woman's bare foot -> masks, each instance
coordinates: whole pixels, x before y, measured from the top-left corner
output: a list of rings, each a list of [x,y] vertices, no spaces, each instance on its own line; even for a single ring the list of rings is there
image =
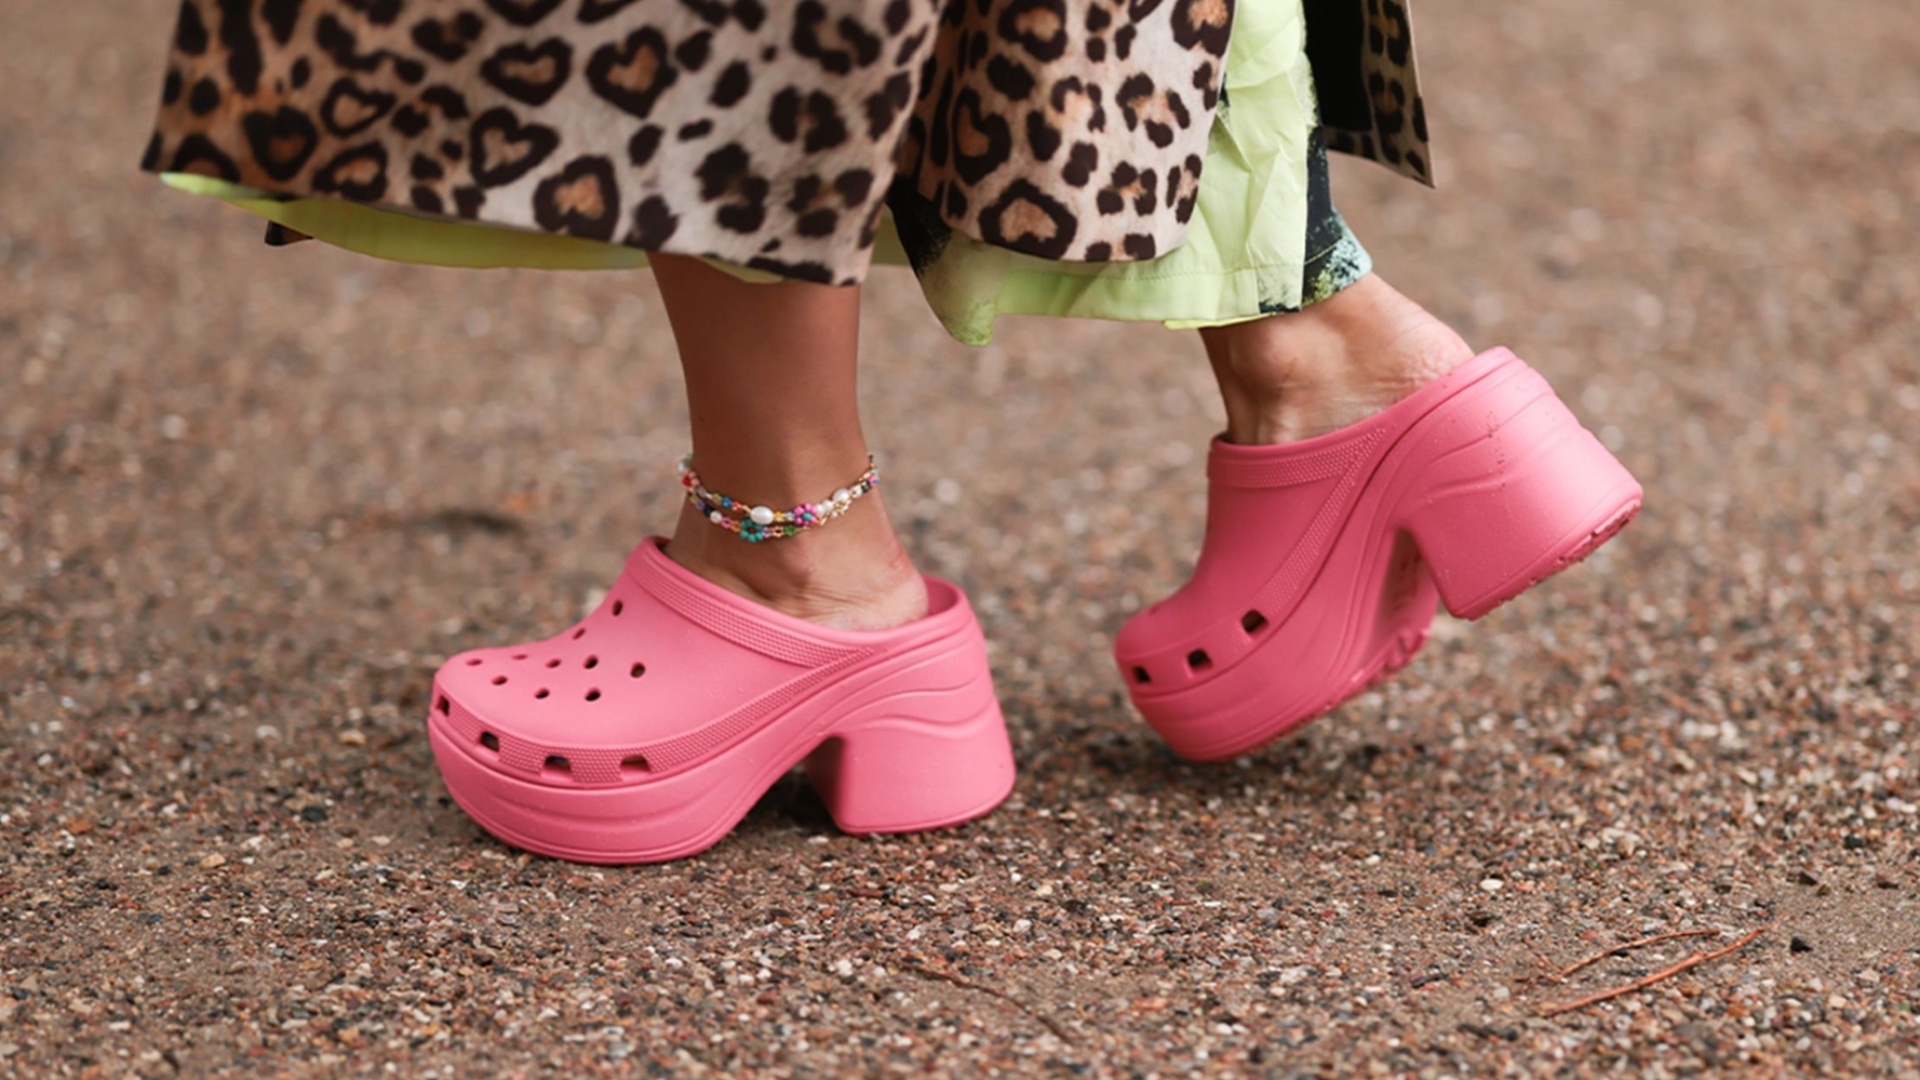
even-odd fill
[[[1200,331],[1219,382],[1228,415],[1227,441],[1255,446],[1301,440],[1335,431],[1381,411],[1475,355],[1457,333],[1371,273],[1335,295],[1302,311]]]
[[[870,460],[857,407],[856,366],[860,289],[803,283],[749,284],[692,258],[655,254],[653,272],[674,330],[687,387],[694,465],[710,490],[780,509],[820,498],[857,477]],[[887,629],[922,618],[929,607],[924,583],[894,535],[878,492],[859,499],[846,514],[794,537],[751,544],[707,521],[688,503],[665,553],[689,571],[740,596],[795,617],[841,629]]]
[[[676,531],[665,550],[668,556],[693,573],[729,591],[782,613],[834,628],[860,630],[890,629],[926,616],[929,607],[924,581],[893,533],[876,493],[864,497],[847,513],[821,527],[790,538],[750,544],[702,519],[690,505],[683,508]]]

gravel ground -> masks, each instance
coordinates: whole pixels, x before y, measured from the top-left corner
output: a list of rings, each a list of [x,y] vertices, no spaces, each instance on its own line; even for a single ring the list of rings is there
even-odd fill
[[[1479,341],[1527,354],[1648,483],[1648,512],[1602,555],[1475,625],[1447,622],[1409,670],[1278,747],[1224,767],[1182,765],[1130,713],[1106,652],[1121,619],[1179,581],[1197,547],[1203,442],[1222,423],[1195,340],[1110,326],[1010,322],[984,351],[947,342],[900,271],[872,283],[865,392],[897,511],[927,569],[963,582],[981,608],[1023,775],[1012,802],[971,827],[874,841],[840,836],[803,782],[785,780],[711,853],[674,865],[606,871],[529,858],[485,838],[447,801],[422,726],[431,670],[452,650],[550,633],[589,606],[635,539],[671,520],[684,414],[663,314],[644,276],[421,271],[319,248],[264,249],[254,222],[136,175],[172,8],[117,0],[67,6],[0,0],[0,1073],[27,1075],[958,1074],[1781,1074],[1920,1075],[1920,786],[1914,677],[1920,633],[1920,333],[1920,9],[1907,0],[1846,3],[1430,0],[1420,6],[1444,188],[1428,195],[1362,164],[1339,167],[1335,191],[1387,275]],[[1661,942],[1555,981],[1560,966],[1644,934],[1771,927],[1751,946],[1645,991],[1548,1020],[1540,1007],[1657,971],[1716,939]]]

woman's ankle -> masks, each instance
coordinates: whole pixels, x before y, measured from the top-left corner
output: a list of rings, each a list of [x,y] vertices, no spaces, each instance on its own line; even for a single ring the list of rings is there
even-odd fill
[[[1219,382],[1228,416],[1228,442],[1257,445],[1303,440],[1338,430],[1385,409],[1474,356],[1456,332],[1371,274],[1334,296],[1302,311],[1201,331]]]
[[[877,494],[868,496],[842,517],[792,538],[750,543],[707,522],[690,506],[684,507],[674,535],[665,549],[667,555],[692,573],[735,594],[793,617],[840,629],[873,630],[894,628],[924,617],[929,607],[924,581],[893,533]]]

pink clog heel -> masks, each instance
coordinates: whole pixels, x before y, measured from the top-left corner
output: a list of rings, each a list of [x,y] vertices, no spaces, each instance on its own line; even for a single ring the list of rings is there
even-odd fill
[[[839,828],[857,834],[918,831],[957,824],[988,813],[1010,793],[1015,770],[979,627],[963,594],[949,583],[928,578],[931,614],[905,627],[876,633],[831,630],[771,611],[712,585],[671,561],[654,538],[641,544],[597,610],[567,632],[536,644],[472,650],[449,659],[436,676],[428,726],[435,759],[452,798],[483,828],[508,844],[555,858],[608,864],[660,862],[695,854],[722,839],[775,780],[802,762]]]
[[[1475,619],[1595,550],[1627,524],[1641,506],[1642,487],[1557,398],[1544,379],[1504,348],[1479,356],[1374,417],[1317,439],[1276,446],[1213,445],[1208,464],[1210,491],[1206,541],[1190,583],[1127,622],[1117,639],[1116,658],[1135,705],[1178,754],[1194,760],[1227,759],[1264,745],[1333,707],[1410,661],[1424,643],[1438,601],[1459,617]]]

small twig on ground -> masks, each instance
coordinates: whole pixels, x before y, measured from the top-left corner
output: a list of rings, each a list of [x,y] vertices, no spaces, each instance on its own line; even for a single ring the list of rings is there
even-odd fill
[[[1595,954],[1559,971],[1556,978],[1561,980],[1585,968],[1612,956],[1637,948],[1676,939],[1707,936],[1718,936],[1723,932],[1717,929],[1707,928],[1674,932],[1646,937],[1615,946],[1607,950]]]
[[[1649,987],[1693,968],[1741,949],[1762,935],[1775,924],[1769,923],[1752,931],[1724,947],[1694,955],[1668,968],[1648,975],[1627,984],[1598,992],[1576,1000],[1542,1007],[1539,1014],[1543,1017],[1552,1017],[1577,1010]]]
[[[1053,1034],[1064,1042],[1071,1043],[1072,1039],[1056,1021],[1032,1008],[1017,998],[992,987],[971,981],[952,972],[928,966],[913,961],[901,960],[899,966],[904,970],[929,978],[945,982],[960,988],[976,991],[1004,1001],[1044,1026]]]
[[[1552,962],[1532,941],[1524,942],[1526,948],[1532,953],[1538,970],[1535,975],[1525,976],[1529,982],[1536,982],[1542,980],[1551,980],[1558,983],[1564,983],[1564,978],[1554,973]]]

